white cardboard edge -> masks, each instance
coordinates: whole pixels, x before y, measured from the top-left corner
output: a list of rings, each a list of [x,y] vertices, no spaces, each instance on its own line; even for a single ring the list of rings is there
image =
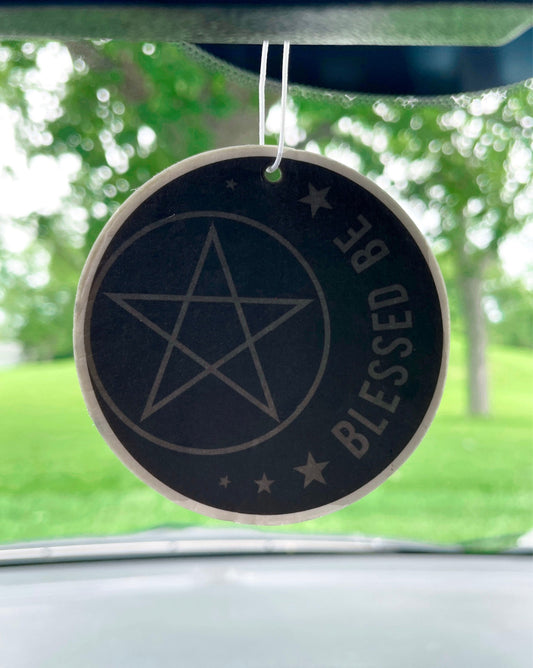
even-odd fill
[[[98,266],[110,240],[135,209],[152,194],[171,181],[189,172],[210,164],[230,159],[253,157],[276,157],[277,147],[250,145],[224,148],[198,154],[173,165],[156,175],[134,192],[112,216],[98,237],[90,252],[80,278],[75,303],[73,339],[76,368],[82,393],[90,415],[102,437],[128,469],[148,485],[172,501],[187,509],[216,519],[247,524],[270,526],[296,523],[317,518],[341,509],[362,498],[380,485],[408,459],[422,440],[435,416],[443,394],[449,356],[450,336],[450,319],[445,284],[438,264],[426,240],[418,228],[396,201],[370,180],[338,162],[314,153],[286,148],[283,153],[284,157],[317,165],[337,173],[356,183],[370,192],[397,216],[417,243],[428,265],[437,289],[443,325],[443,354],[435,391],[422,422],[408,444],[386,469],[358,490],[332,503],[305,511],[276,515],[256,515],[226,511],[197,502],[180,494],[160,481],[143,468],[130,454],[114,434],[100,408],[92,387],[86,360],[84,340],[84,325],[88,295]]]

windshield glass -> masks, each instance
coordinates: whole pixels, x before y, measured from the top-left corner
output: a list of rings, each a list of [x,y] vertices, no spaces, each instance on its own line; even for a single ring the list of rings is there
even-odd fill
[[[109,217],[131,193],[157,173],[180,160],[213,148],[258,143],[257,79],[200,56],[194,49],[168,44],[91,41],[76,42],[12,41],[0,43],[0,420],[0,543],[58,537],[122,534],[160,526],[230,526],[178,506],[140,481],[118,460],[91,422],[81,395],[72,354],[72,318],[76,288],[87,255]],[[426,101],[329,94],[299,88],[291,90],[286,119],[285,145],[327,156],[369,177],[402,205],[432,245],[445,280],[451,312],[450,362],[443,400],[431,428],[412,457],[382,485],[355,504],[324,517],[288,527],[292,532],[358,534],[441,543],[455,543],[524,535],[532,528],[533,420],[531,392],[533,385],[533,283],[532,158],[531,144],[533,91],[531,81],[503,90]],[[279,89],[267,86],[266,143],[276,144],[280,122]]]

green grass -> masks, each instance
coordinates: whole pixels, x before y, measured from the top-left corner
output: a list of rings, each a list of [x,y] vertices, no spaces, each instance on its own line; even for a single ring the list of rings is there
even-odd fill
[[[316,532],[348,532],[446,542],[524,533],[533,527],[533,407],[532,403],[533,361],[530,351],[496,347],[490,350],[492,415],[484,420],[465,417],[465,386],[462,343],[455,340],[445,394],[439,413],[426,438],[406,464],[378,489],[350,507],[317,520],[289,527],[293,530]],[[30,364],[0,372],[0,542],[59,536],[120,533],[164,525],[227,525],[180,508],[137,480],[106,446],[85,411],[72,360],[49,363]]]

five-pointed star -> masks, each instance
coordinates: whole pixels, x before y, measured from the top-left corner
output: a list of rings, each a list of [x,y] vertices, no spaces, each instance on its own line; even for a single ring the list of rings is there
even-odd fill
[[[236,188],[237,184],[237,182],[233,179],[229,179],[231,180],[226,180],[226,188],[233,190]]]
[[[306,488],[311,482],[316,481],[326,485],[326,482],[322,474],[323,469],[329,464],[329,461],[317,463],[312,454],[308,451],[307,464],[293,468],[305,476],[304,481],[304,488]]]
[[[309,204],[311,208],[311,214],[313,219],[319,208],[333,209],[332,207],[326,199],[327,194],[331,187],[329,187],[319,190],[314,187],[310,182],[308,188],[309,194],[297,201],[304,203]]]
[[[272,298],[247,298],[239,296],[225,255],[215,227],[211,224],[186,294],[182,295],[128,293],[104,293],[113,301],[143,324],[168,342],[152,385],[141,416],[141,421],[149,417],[211,374],[270,417],[279,423],[279,418],[261,362],[256,349],[255,343],[287,321],[299,311],[311,303],[312,299]],[[244,341],[215,362],[210,363],[179,340],[180,332],[190,303],[228,303],[234,305],[242,331]],[[203,370],[162,398],[155,401],[172,353],[176,348],[200,366]],[[245,350],[250,352],[263,394],[262,400],[256,397],[221,371],[219,368]],[[212,246],[215,250],[229,290],[229,296],[215,296],[195,295],[195,290],[209,251]],[[161,301],[181,303],[174,326],[171,333],[165,331],[130,303],[138,301]],[[292,307],[252,336],[243,308],[245,304],[268,305],[273,304]]]
[[[258,493],[259,495],[259,493],[264,491],[270,493],[271,493],[270,486],[276,481],[272,480],[269,480],[266,475],[264,472],[260,480],[256,480],[254,481],[258,486],[257,494]]]
[[[227,488],[230,483],[231,485],[231,482],[228,476],[227,475],[225,476],[220,478],[219,482],[219,486],[221,486],[225,488]]]

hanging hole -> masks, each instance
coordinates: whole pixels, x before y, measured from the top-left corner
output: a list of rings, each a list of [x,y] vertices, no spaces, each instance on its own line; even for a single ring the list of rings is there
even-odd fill
[[[280,168],[277,168],[277,169],[273,171],[269,171],[269,168],[266,168],[264,174],[264,178],[271,183],[275,183],[280,181],[282,177],[282,172]]]

